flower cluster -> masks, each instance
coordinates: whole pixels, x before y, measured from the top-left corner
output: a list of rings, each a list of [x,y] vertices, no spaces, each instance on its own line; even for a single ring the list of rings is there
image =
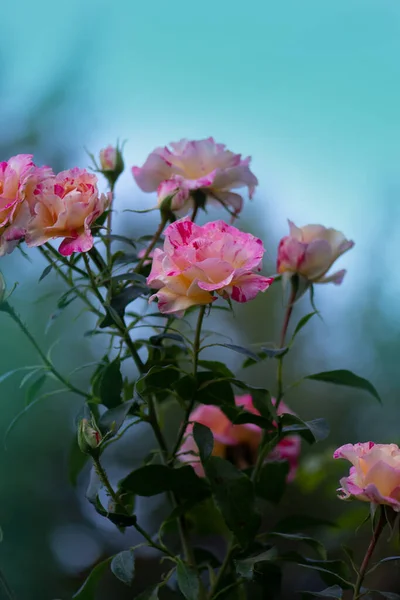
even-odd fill
[[[55,175],[49,167],[38,167],[33,163],[31,155],[18,155],[0,164],[0,199],[1,203],[0,255],[11,252],[24,237],[28,247],[39,246],[52,239],[64,238],[59,249],[60,253],[66,256],[74,252],[85,252],[93,246],[91,227],[95,221],[107,208],[111,199],[109,195],[99,194],[97,187],[97,177],[82,169],[75,168]]]

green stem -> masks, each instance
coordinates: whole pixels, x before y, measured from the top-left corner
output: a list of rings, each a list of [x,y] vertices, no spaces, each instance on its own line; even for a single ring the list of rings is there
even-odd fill
[[[94,467],[100,479],[108,494],[113,501],[116,507],[120,509],[123,514],[128,514],[119,496],[110,483],[107,473],[102,465],[98,456],[92,456]],[[144,537],[150,546],[169,556],[175,560],[175,556],[163,545],[161,545],[153,541],[151,537],[136,521],[133,525],[138,532]]]
[[[57,260],[61,260],[67,267],[73,270],[81,275],[86,278],[87,276],[85,272],[81,269],[75,265],[72,264],[65,259],[52,245],[48,242],[44,244],[45,248],[49,251],[49,253],[53,255]]]
[[[235,548],[235,544],[232,538],[227,548],[226,554],[223,561],[213,585],[212,586],[209,593],[209,600],[211,600],[220,594],[218,592],[218,588],[224,576],[226,571],[230,565],[232,554]]]
[[[99,317],[103,316],[101,312],[92,304],[85,294],[80,291],[79,288],[74,286],[71,280],[62,270],[57,264],[49,255],[47,250],[43,247],[38,247],[38,249],[41,253],[52,266],[60,277],[71,287],[75,287],[75,292],[78,297],[87,305],[89,309]]]
[[[109,312],[110,315],[122,338],[125,342],[131,354],[140,373],[145,373],[145,367],[133,342],[129,335],[124,319],[121,316],[118,320],[114,318],[113,313]],[[96,296],[103,307],[107,310],[107,307],[103,298],[100,292],[90,265],[89,259],[85,252],[83,253],[83,257],[93,292]],[[97,250],[95,252],[89,251],[90,256],[97,266],[101,271],[106,266],[100,254],[99,254]]]
[[[160,223],[148,247],[147,247],[143,256],[138,263],[133,272],[140,272],[145,262],[148,258],[151,252],[154,248],[160,237],[163,231],[165,226],[169,219],[167,215],[163,215]]]
[[[53,365],[52,363],[44,353],[30,332],[12,307],[8,304],[8,313],[21,330],[31,343],[39,355],[43,362],[46,366],[60,382],[73,392],[88,399],[91,398],[90,394],[86,393],[81,390],[77,388],[66,379],[64,377]]]
[[[191,217],[191,221],[194,223],[198,213],[199,207],[198,203],[196,201]]]
[[[286,308],[284,320],[281,332],[280,343],[280,348],[284,348],[285,341],[289,323],[291,316],[298,289],[298,279],[295,274],[291,279],[291,291],[288,303]],[[278,357],[277,382],[277,395],[275,408],[278,410],[281,401],[283,397],[283,362],[284,356]]]
[[[362,596],[360,595],[361,589],[368,566],[370,560],[377,544],[379,538],[383,530],[386,523],[386,518],[383,505],[379,507],[380,512],[379,519],[375,528],[373,532],[371,540],[361,565],[355,586],[354,591],[353,600],[359,600]]]
[[[196,381],[197,376],[198,361],[201,339],[201,331],[207,305],[200,306],[193,345],[193,376]],[[181,425],[175,445],[171,456],[171,460],[174,459],[180,447],[189,422],[190,416],[194,407],[196,395],[194,393],[192,398],[187,407],[183,421]]]
[[[115,186],[114,182],[110,182],[110,191],[112,195],[112,198],[107,217],[107,234],[111,236],[112,228],[112,204],[114,200],[114,186]],[[112,262],[112,257],[111,240],[109,237],[106,241],[106,261],[109,273],[111,278]],[[113,288],[111,280],[107,290],[107,296],[106,300],[107,304],[109,304],[112,296],[112,292]]]

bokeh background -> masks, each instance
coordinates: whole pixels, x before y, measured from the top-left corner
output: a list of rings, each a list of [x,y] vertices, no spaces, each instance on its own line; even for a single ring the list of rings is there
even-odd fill
[[[196,139],[211,135],[234,151],[253,155],[252,167],[261,182],[252,203],[247,202],[239,225],[262,237],[268,250],[264,272],[274,274],[277,242],[287,231],[287,217],[298,224],[319,223],[337,228],[357,244],[340,262],[349,271],[342,286],[320,286],[315,298],[324,320],[312,319],[287,360],[285,374],[288,382],[311,372],[346,367],[374,382],[385,402],[382,408],[362,394],[309,381],[291,392],[287,402],[304,418],[328,417],[333,431],[325,443],[305,451],[299,478],[286,495],[279,513],[271,507],[270,520],[297,512],[338,518],[342,529],[322,532],[323,539],[335,556],[341,543],[354,544],[359,554],[369,532],[367,527],[354,534],[367,509],[340,503],[335,496],[337,481],[348,465],[332,465],[331,451],[341,443],[370,440],[400,443],[399,383],[400,276],[395,264],[400,250],[398,231],[400,220],[400,3],[396,0],[289,0],[274,3],[267,0],[186,2],[78,0],[61,3],[19,1],[18,6],[3,7],[0,47],[0,160],[21,152],[34,152],[37,164],[49,164],[56,170],[90,164],[84,147],[95,153],[107,144],[124,138],[126,166],[141,165],[152,148],[185,137]],[[0,566],[18,600],[67,600],[79,586],[91,564],[119,549],[141,541],[132,533],[121,535],[110,525],[100,522],[83,496],[89,473],[84,471],[75,490],[68,481],[68,455],[80,401],[70,393],[46,397],[20,420],[0,452],[0,523],[5,535],[0,547]],[[31,263],[18,252],[2,259],[1,268],[9,287],[18,282],[12,302],[45,349],[52,348],[54,361],[64,373],[102,356],[98,343],[81,335],[94,324],[75,302],[56,319],[55,300],[64,288],[53,275],[37,284],[44,265],[38,253],[31,251]],[[236,342],[246,344],[277,340],[284,307],[283,296],[278,288],[235,311],[236,319],[216,324]],[[119,183],[117,228],[133,236],[151,233],[157,217],[122,212],[124,208],[144,209],[153,205],[156,199],[139,192],[127,168]],[[0,372],[39,362],[35,353],[8,317],[1,313]],[[114,479],[136,466],[153,445],[145,426],[129,436],[108,459]],[[20,387],[21,373],[0,382],[1,437],[25,403],[25,390]],[[293,579],[297,589],[323,588],[313,573],[295,570],[285,588],[285,599],[293,598]],[[251,383],[273,387],[274,365],[264,363],[241,373]],[[142,552],[138,560],[136,591],[142,590],[155,571],[154,555]],[[167,511],[161,498],[137,507],[150,530]],[[381,570],[374,585],[400,592],[400,578],[395,569]],[[98,599],[133,597],[110,577],[99,592]],[[240,367],[240,357],[220,352],[219,358],[233,367]],[[295,319],[310,311],[306,297],[296,306]],[[76,381],[86,386],[91,368],[76,374]],[[225,217],[216,209],[213,218]]]

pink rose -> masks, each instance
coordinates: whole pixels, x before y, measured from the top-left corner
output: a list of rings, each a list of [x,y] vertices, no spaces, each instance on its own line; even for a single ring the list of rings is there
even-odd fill
[[[117,148],[114,147],[110,145],[100,151],[100,163],[102,171],[114,171],[116,167],[117,163]]]
[[[97,187],[97,177],[93,174],[89,174],[86,170],[76,168],[59,173],[52,181],[50,189],[40,197],[34,208],[34,215],[28,225],[26,239],[28,246],[39,246],[52,239],[64,238],[59,248],[60,254],[67,256],[75,252],[85,252],[91,249],[93,245],[93,240],[91,232],[91,227],[96,220],[107,208],[111,199],[110,195],[99,194]]]
[[[179,454],[179,459],[192,465],[199,476],[204,476],[203,468],[198,457],[198,449],[192,434],[193,422],[198,422],[210,428],[214,437],[213,455],[222,457],[232,461],[240,468],[246,468],[255,464],[262,435],[261,428],[253,424],[233,425],[219,407],[211,405],[199,405],[192,413],[190,417],[191,422],[188,427]],[[301,447],[301,439],[297,436],[288,436],[279,442],[266,461],[288,460],[290,468],[287,481],[292,481],[296,473]],[[253,414],[260,414],[255,408],[250,394],[235,396],[236,405]],[[282,401],[278,410],[278,414],[288,413],[293,414]]]
[[[345,252],[354,246],[354,242],[346,239],[342,233],[332,228],[328,229],[320,225],[308,225],[299,229],[289,220],[290,235],[285,237],[280,241],[278,249],[277,269],[279,273],[298,274],[304,277],[311,283],[325,283],[332,282],[340,285],[346,272],[344,269],[327,276],[326,274],[334,262]]]
[[[192,192],[199,189],[205,194],[206,198],[215,204],[221,204],[231,208],[236,215],[241,211],[243,202],[242,196],[231,190],[246,187],[251,198],[258,183],[257,179],[249,168],[251,158],[242,159],[240,154],[235,154],[226,149],[225,145],[216,143],[212,137],[206,139],[195,141],[190,141],[183,139],[176,143],[170,143],[172,150],[167,147],[155,149],[148,157],[142,168],[133,167],[132,172],[138,186],[145,192],[151,192],[156,191],[164,180],[171,180],[170,186],[181,189],[181,194],[177,200],[178,208],[172,210],[177,210],[185,207],[188,211],[193,202]]]
[[[11,252],[23,237],[34,206],[46,183],[54,175],[49,167],[36,167],[32,160],[32,155],[19,154],[0,164],[0,255]]]
[[[400,512],[400,448],[394,444],[376,444],[372,442],[365,443],[347,444],[337,449],[333,455],[334,459],[343,458],[352,463],[349,476],[341,479],[340,483],[342,487],[338,490],[341,494],[341,499],[347,499],[353,497],[363,501],[391,506],[396,512]]]
[[[238,302],[246,302],[254,298],[259,291],[264,291],[271,285],[273,278],[264,277],[256,273],[261,270],[261,261],[265,250],[261,241],[250,234],[244,233],[222,221],[210,222],[203,226],[196,225],[187,217],[169,225],[165,231],[164,249],[155,249],[152,268],[147,281],[148,285],[160,290],[149,299],[157,298],[160,311],[164,313],[181,313],[190,306],[209,304],[215,300],[217,294],[225,298],[229,297]]]

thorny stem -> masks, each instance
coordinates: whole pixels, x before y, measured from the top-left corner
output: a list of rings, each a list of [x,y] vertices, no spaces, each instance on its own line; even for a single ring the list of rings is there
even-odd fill
[[[201,330],[207,306],[205,305],[200,307],[198,317],[193,345],[193,376],[195,380],[197,376],[198,361],[201,339]],[[185,432],[187,428],[191,413],[194,407],[195,401],[195,393],[187,407],[184,418],[179,431],[177,440],[174,447],[171,457],[173,460],[181,445]]]
[[[291,278],[291,291],[288,303],[286,308],[284,320],[281,332],[280,343],[280,348],[284,348],[285,341],[289,323],[291,316],[298,289],[298,280],[296,275]],[[284,356],[280,356],[278,359],[277,382],[277,395],[275,408],[278,410],[281,401],[283,397],[283,362]]]
[[[386,523],[386,518],[383,506],[380,506],[380,514],[379,519],[375,528],[373,532],[371,540],[361,565],[355,586],[354,591],[353,600],[359,600],[361,597],[360,593],[361,589],[368,566],[370,560],[377,544],[379,538],[383,530]]]
[[[73,392],[88,399],[92,397],[87,393],[79,389],[72,384],[56,369],[52,363],[44,353],[33,336],[27,328],[13,308],[9,304],[8,307],[7,312],[18,326],[34,347],[37,352],[45,365],[61,383]]]
[[[107,234],[111,236],[112,228],[112,204],[114,200],[114,188],[115,186],[114,182],[110,182],[111,201],[107,218]],[[107,265],[111,275],[112,254],[111,247],[111,240],[109,237],[106,241],[106,259]],[[110,285],[107,289],[107,305],[110,302],[112,294],[112,284],[110,281]]]
[[[151,252],[154,248],[158,241],[163,231],[165,226],[169,219],[168,215],[162,215],[162,218],[158,227],[149,245],[146,249],[143,256],[138,263],[133,272],[139,272],[148,258]]]
[[[98,457],[92,456],[94,467],[100,479],[108,494],[113,501],[116,507],[117,507],[121,510],[123,514],[128,514],[119,496],[112,487],[107,474]],[[137,523],[132,523],[135,528],[146,540],[150,546],[169,556],[175,560],[175,556],[163,545],[161,545],[153,541],[150,535]]]

